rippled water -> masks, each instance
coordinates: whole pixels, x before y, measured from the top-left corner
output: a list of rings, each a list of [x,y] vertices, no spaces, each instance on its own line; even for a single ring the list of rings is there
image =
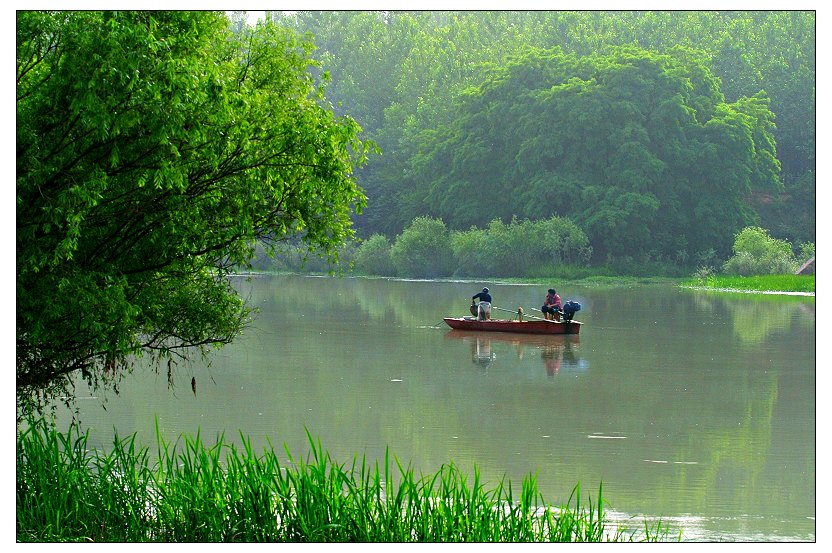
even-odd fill
[[[84,395],[78,403],[82,422],[93,429],[92,441],[106,448],[115,426],[121,435],[137,432],[145,445],[155,444],[155,419],[168,439],[199,430],[206,441],[221,433],[234,442],[242,431],[257,448],[286,445],[295,456],[307,452],[307,429],[334,458],[348,463],[354,456],[383,459],[385,450],[425,474],[453,461],[470,475],[476,465],[483,479],[494,482],[505,476],[517,485],[531,473],[548,502],[565,502],[579,483],[582,499],[596,498],[601,484],[611,518],[638,527],[642,519],[661,519],[688,540],[807,541],[815,540],[815,298],[716,293],[655,286],[600,288],[554,283],[563,299],[575,299],[584,306],[575,318],[585,323],[579,336],[544,337],[451,331],[441,317],[466,315],[471,295],[487,284],[497,307],[513,311],[522,305],[528,314],[541,305],[547,286],[280,276],[239,280],[240,290],[262,310],[255,325],[236,342],[219,351],[210,362],[174,366],[172,391],[166,374],[140,367],[121,384],[119,396]]]

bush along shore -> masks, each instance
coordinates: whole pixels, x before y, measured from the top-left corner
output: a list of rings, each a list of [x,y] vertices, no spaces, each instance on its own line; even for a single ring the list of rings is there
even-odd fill
[[[137,445],[135,436],[115,440],[109,454],[88,449],[89,432],[83,433],[73,424],[64,434],[42,420],[30,420],[17,436],[17,541],[22,542],[537,542],[668,541],[669,531],[660,523],[631,530],[606,524],[601,487],[596,500],[583,503],[578,485],[565,505],[552,506],[543,499],[532,477],[525,478],[516,497],[509,481],[487,490],[475,468],[473,483],[453,464],[443,466],[437,473],[419,477],[387,453],[382,464],[355,460],[349,465],[336,463],[309,435],[310,451],[306,460],[294,460],[287,448],[288,461],[284,467],[271,447],[258,456],[243,436],[241,449],[219,437],[214,445],[205,445],[198,435],[173,444],[164,443],[157,428],[158,459],[152,461],[148,449]]]

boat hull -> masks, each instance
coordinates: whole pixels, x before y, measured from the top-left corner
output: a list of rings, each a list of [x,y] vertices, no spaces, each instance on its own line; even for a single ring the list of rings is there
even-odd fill
[[[544,334],[509,332],[473,331],[457,329],[450,329],[445,333],[444,338],[451,340],[471,341],[472,340],[488,340],[516,345],[528,345],[533,347],[550,348],[562,348],[566,344],[575,345],[580,344],[580,335],[576,334],[571,335],[561,334]]]
[[[457,330],[503,332],[534,334],[579,334],[582,323],[577,321],[566,322],[543,320],[529,320],[523,321],[494,319],[482,321],[467,317],[457,318],[448,317],[443,319],[450,327]]]

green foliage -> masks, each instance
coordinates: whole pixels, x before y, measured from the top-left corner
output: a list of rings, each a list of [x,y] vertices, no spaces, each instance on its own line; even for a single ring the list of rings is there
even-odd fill
[[[295,239],[285,241],[275,248],[270,248],[268,244],[258,241],[255,249],[253,258],[244,266],[237,267],[237,271],[243,273],[249,270],[260,272],[283,273],[290,272],[295,273],[342,274],[350,269],[356,249],[355,242],[351,240],[342,244],[335,249],[335,256],[322,254],[301,240]]]
[[[712,272],[699,271],[692,278],[679,283],[683,286],[702,287],[724,291],[765,292],[794,292],[815,294],[815,275],[803,275],[783,274],[744,276],[717,275]]]
[[[284,28],[265,24],[233,34],[223,12],[43,12],[17,12],[17,385],[20,398],[40,390],[59,394],[78,370],[91,382],[104,382],[126,367],[129,355],[144,352],[167,358],[230,342],[251,315],[224,278],[236,267],[246,266],[260,242],[270,254],[282,240],[296,236],[309,249],[337,261],[339,246],[353,235],[350,216],[366,203],[352,172],[365,161],[369,145],[358,141],[359,127],[353,119],[335,116],[310,72],[312,45]]]
[[[630,47],[611,50],[609,54],[578,57],[554,51],[530,50],[491,72],[479,87],[468,89],[457,104],[457,117],[423,146],[425,159],[410,172],[411,194],[455,228],[485,224],[495,216],[507,221],[516,213],[533,213],[535,218],[570,217],[587,233],[598,259],[625,256],[674,259],[678,251],[706,243],[727,251],[732,233],[753,220],[753,214],[743,203],[752,189],[779,190],[779,167],[771,133],[771,116],[763,93],[726,105],[717,82],[698,53],[679,48],[662,55]]]
[[[722,267],[725,274],[747,276],[751,275],[784,274],[793,273],[798,269],[798,264],[791,246],[787,241],[773,238],[769,235],[768,231],[759,227],[746,227],[736,235],[733,248],[734,254]]]
[[[529,224],[525,222],[519,223],[514,219],[508,226],[498,219],[494,219],[488,225],[485,230],[486,239],[480,254],[484,259],[486,266],[483,274],[497,276],[510,276],[517,273],[521,267],[535,261],[533,254],[538,245],[530,233]]]
[[[798,261],[805,262],[815,256],[815,242],[806,242],[801,244],[800,244]]]
[[[485,229],[473,227],[466,231],[448,232],[442,220],[418,216],[391,245],[384,235],[374,234],[360,246],[355,255],[355,271],[359,273],[386,276],[418,277],[422,278],[442,276],[528,276],[532,274],[550,274],[568,266],[567,274],[576,274],[588,262],[591,252],[587,236],[569,219],[555,217],[540,221],[513,221],[507,225],[495,218]]]
[[[31,420],[17,436],[16,538],[20,542],[127,542],[204,543],[235,542],[528,542],[667,541],[669,533],[660,523],[633,530],[620,527],[608,530],[601,487],[596,501],[583,499],[578,485],[565,503],[551,505],[537,490],[534,477],[524,479],[515,497],[511,482],[502,481],[491,487],[481,481],[476,466],[472,481],[451,462],[434,474],[419,475],[388,454],[374,463],[354,458],[351,464],[338,463],[309,435],[310,451],[306,459],[295,459],[287,448],[288,463],[282,462],[273,447],[256,454],[248,438],[241,435],[241,449],[219,437],[214,444],[205,444],[198,433],[171,445],[158,436],[155,460],[132,438],[121,440],[116,436],[110,454],[87,448],[88,437],[74,423],[64,435],[40,420]]]
[[[77,425],[71,425],[66,433],[59,433],[42,419],[36,420],[29,418],[25,429],[18,432],[16,462],[17,541],[22,542],[43,542],[100,541],[133,542],[145,539],[150,517],[145,507],[154,502],[153,477],[147,465],[149,461],[147,450],[138,447],[134,437],[122,440],[115,436],[112,452],[108,455],[92,454],[88,446],[89,432],[82,433]]]
[[[270,262],[266,270],[273,272],[300,272],[322,274],[342,274],[345,270],[349,270],[355,251],[355,243],[351,241],[343,244],[337,248],[337,259],[321,255],[302,242],[296,242],[281,245],[270,258]]]
[[[815,11],[542,11],[406,12],[299,12],[281,20],[314,34],[321,61],[331,70],[334,104],[343,106],[385,150],[385,157],[359,171],[372,203],[355,222],[365,236],[380,232],[393,237],[417,215],[441,217],[453,231],[486,224],[495,217],[507,222],[514,216],[536,220],[558,215],[573,218],[590,236],[597,261],[605,262],[608,253],[681,261],[676,252],[685,251],[691,264],[697,252],[713,249],[722,259],[728,256],[733,233],[750,224],[762,225],[797,243],[815,239]],[[482,100],[467,111],[458,99],[474,96]],[[557,53],[548,60],[540,52]]]
[[[461,276],[530,276],[542,267],[549,271],[561,265],[581,265],[587,263],[591,254],[588,238],[572,221],[557,216],[541,221],[513,220],[508,226],[498,219],[492,220],[483,231],[473,226],[469,231],[453,231],[451,241],[457,268],[455,274]]]
[[[455,274],[459,276],[488,275],[495,262],[485,254],[489,238],[487,230],[472,226],[468,231],[453,231],[450,236],[451,245],[456,266]]]
[[[395,269],[391,260],[391,246],[388,238],[380,234],[375,234],[362,242],[355,254],[354,270],[359,273],[368,275],[387,276],[393,276],[395,273]]]
[[[425,278],[448,276],[452,273],[453,253],[449,234],[444,222],[440,219],[425,217],[417,217],[411,223],[396,239],[390,250],[390,259],[398,274],[402,276]]]
[[[694,279],[698,282],[706,282],[710,278],[714,276],[715,272],[714,268],[710,266],[705,265],[697,268],[693,276]]]

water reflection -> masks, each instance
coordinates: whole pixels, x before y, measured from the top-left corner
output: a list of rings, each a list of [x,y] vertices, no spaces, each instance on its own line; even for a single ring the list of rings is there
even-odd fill
[[[445,339],[460,340],[469,344],[472,363],[484,369],[488,369],[497,357],[495,346],[506,352],[511,352],[518,360],[524,360],[530,352],[540,358],[547,375],[553,377],[563,372],[579,373],[588,370],[588,362],[580,357],[579,348],[579,335],[563,335],[551,336],[530,334],[468,331],[460,330],[452,330],[445,334]]]
[[[541,355],[548,376],[554,376],[563,372],[585,372],[588,367],[588,363],[584,360],[579,358],[577,346],[572,340],[566,340],[562,343],[549,345],[545,347]]]
[[[486,369],[491,365],[495,355],[492,349],[492,341],[489,339],[477,338],[471,341],[471,352],[472,362],[482,368]]]
[[[759,344],[773,335],[791,332],[793,323],[805,329],[813,329],[815,324],[815,307],[814,300],[799,296],[783,296],[760,294],[755,295],[743,293],[704,291],[693,291],[695,307],[700,311],[700,318],[703,323],[715,320],[723,313],[729,314],[734,337],[748,345]]]

